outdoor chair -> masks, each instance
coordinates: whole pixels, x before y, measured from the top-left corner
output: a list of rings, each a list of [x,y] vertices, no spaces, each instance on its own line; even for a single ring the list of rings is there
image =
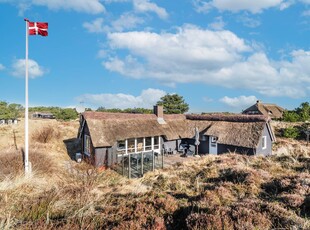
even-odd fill
[[[193,152],[190,148],[190,145],[186,143],[185,144],[181,144],[180,147],[181,147],[180,150],[182,151],[182,155],[180,156],[187,157],[189,155],[194,155],[194,150]]]
[[[170,155],[174,153],[173,152],[172,148],[169,147],[169,149],[165,144],[164,146],[164,155],[167,155],[167,157],[170,153]]]

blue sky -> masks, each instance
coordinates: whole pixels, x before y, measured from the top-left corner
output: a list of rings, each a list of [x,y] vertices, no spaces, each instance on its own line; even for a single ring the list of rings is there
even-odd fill
[[[151,107],[166,93],[179,93],[190,106],[190,112],[207,112],[224,111],[239,112],[259,100],[268,103],[274,103],[291,110],[310,98],[310,0],[266,0],[262,1],[242,0],[117,0],[0,0],[0,29],[1,33],[0,54],[0,100],[24,104],[25,23],[23,19],[28,18],[31,22],[49,22],[49,37],[29,36],[29,101],[30,105],[73,107],[81,104],[95,109],[101,106],[108,108]]]

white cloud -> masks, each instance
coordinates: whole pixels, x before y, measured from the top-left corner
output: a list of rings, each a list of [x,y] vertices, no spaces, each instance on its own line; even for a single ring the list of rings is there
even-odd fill
[[[208,102],[208,103],[213,101],[215,100],[209,97],[205,96],[204,98],[203,96],[203,101]]]
[[[208,12],[210,9],[215,8],[222,11],[230,11],[235,12],[244,11],[242,10],[248,11],[252,13],[260,13],[264,10],[273,7],[280,7],[284,0],[262,0],[258,1],[248,0],[236,0],[232,1],[226,0],[213,0],[209,1],[203,0],[194,0],[194,4],[197,11],[200,12]]]
[[[98,18],[96,19],[89,23],[90,22],[85,22],[84,21],[83,26],[88,32],[93,33],[103,33],[107,31],[107,29],[103,24],[103,18]]]
[[[280,10],[284,10],[288,8],[295,3],[295,0],[285,0],[287,1],[283,1],[280,5]]]
[[[5,66],[4,65],[0,63],[0,71],[5,69]]]
[[[202,70],[206,68],[210,70],[228,66],[237,61],[241,58],[240,53],[250,50],[250,47],[246,45],[244,41],[229,31],[218,31],[202,30],[198,28],[190,26],[186,26],[178,30],[177,34],[167,33],[160,34],[149,32],[110,33],[108,37],[111,47],[115,49],[127,49],[134,55],[144,58],[147,62],[148,73],[141,72],[141,68],[146,68],[137,61],[138,59],[131,55],[127,56],[123,61],[118,58],[114,58],[104,63],[106,65],[113,64],[126,69],[125,72],[129,71],[128,74],[133,77],[138,78],[150,73],[157,78],[161,78],[165,81],[175,81],[168,77],[172,77],[177,72],[181,74],[176,81],[188,82],[190,77],[186,74],[194,74],[194,79],[201,78],[200,74]],[[142,75],[132,74],[137,66],[140,70],[136,72]]]
[[[93,33],[108,33],[114,31],[121,32],[128,29],[132,29],[136,27],[138,25],[144,23],[144,21],[142,18],[138,17],[131,13],[124,13],[116,20],[111,22],[110,25],[104,25],[104,19],[102,18],[98,18],[94,20],[91,22],[85,22],[84,21],[83,26],[88,32]]]
[[[97,56],[99,58],[103,58],[107,57],[108,53],[108,51],[103,49],[102,49],[98,51]]]
[[[169,15],[168,15],[167,11],[163,8],[158,6],[154,3],[153,3],[148,0],[133,0],[134,9],[139,12],[153,12],[158,15],[161,19],[167,19]]]
[[[252,18],[254,17],[249,17],[248,14],[243,14],[238,17],[238,21],[244,25],[244,26],[252,28],[255,28],[261,25],[261,24],[260,20],[256,19]]]
[[[217,17],[216,17],[214,22],[209,24],[209,26],[211,29],[218,30],[222,30],[224,28],[225,24],[225,23],[222,18],[221,16]]]
[[[136,59],[129,55],[125,58],[125,60],[124,61],[116,57],[117,58],[110,58],[109,61],[105,62],[102,63],[105,68],[111,71],[117,72],[122,74],[123,75],[127,75],[132,77],[136,79],[140,79],[145,73],[145,71],[143,65],[139,63]]]
[[[100,2],[100,0],[52,0],[54,1],[48,0],[32,0],[32,4],[35,5],[39,5],[48,7],[49,9],[58,10],[58,9],[73,10],[78,12],[82,12],[94,14],[105,12],[105,7]]]
[[[129,13],[125,13],[121,15],[120,18],[116,20],[111,23],[114,30],[117,31],[122,31],[126,29],[132,29],[136,27],[138,25],[144,23],[144,21],[142,18],[138,17],[133,14]]]
[[[230,88],[252,90],[261,94],[271,96],[285,96],[294,98],[303,97],[309,93],[306,87],[310,84],[310,51],[299,50],[291,53],[287,60],[278,61],[274,60],[270,60],[262,49],[257,49],[257,45],[248,45],[244,40],[228,30],[218,31],[206,30],[187,25],[181,28],[175,33],[164,33],[140,32],[135,31],[119,33],[112,33],[108,34],[108,41],[112,50],[127,50],[128,55],[123,58],[116,56],[110,56],[107,60],[103,61],[103,66],[110,71],[117,72],[123,75],[138,79],[145,78],[150,78],[155,79],[166,85],[174,85],[178,83],[187,83],[196,82]]]
[[[241,95],[243,96],[235,97],[231,98],[231,97],[226,96],[220,99],[219,101],[231,107],[238,108],[244,108],[254,104],[257,100],[258,99],[254,96],[245,96]]]
[[[166,95],[166,92],[162,90],[149,88],[150,89],[143,90],[139,96],[135,96],[128,94],[121,94],[123,93],[115,94],[86,94],[82,95],[77,98],[78,101],[82,101],[87,104],[95,108],[102,106],[106,108],[118,108],[122,109],[139,107],[144,108],[150,108],[158,102],[162,96]]]
[[[209,2],[201,0],[193,0],[193,2],[195,9],[198,13],[208,13],[212,8],[212,7]]]
[[[17,7],[19,11],[18,10],[18,15],[21,16],[23,16],[25,11],[29,9],[31,6],[31,1],[33,0],[21,0],[23,1],[19,0],[0,0],[0,3],[9,3]]]
[[[303,12],[302,15],[303,16],[307,17],[310,16],[310,10],[307,10]]]
[[[41,76],[45,74],[46,72],[43,67],[39,66],[39,65],[36,61],[29,59],[28,60],[28,70],[29,78],[31,78],[33,79]],[[16,77],[24,77],[25,75],[25,59],[16,59],[12,65],[12,70],[11,75],[15,76]]]
[[[24,12],[29,9],[33,6],[44,6],[52,10],[58,10],[62,9],[67,10],[71,10],[79,12],[89,13],[92,14],[96,14],[105,12],[105,8],[103,4],[98,0],[0,0],[0,2],[10,3],[16,6],[19,10],[19,15],[24,15]]]
[[[177,34],[167,33],[160,34],[148,32],[140,32],[112,33],[108,35],[109,42],[112,48],[117,49],[128,49],[131,54],[123,60],[117,57],[113,57],[103,63],[106,68],[112,71],[120,72],[125,75],[137,78],[149,77],[156,78],[166,83],[200,81],[202,77],[206,78],[206,75],[200,75],[206,70],[215,70],[219,68],[231,65],[242,58],[241,53],[251,50],[249,46],[242,40],[229,31],[218,31],[202,30],[198,28],[190,26],[186,26],[178,30]],[[137,57],[145,59],[146,64],[139,62]]]
[[[301,0],[299,1],[305,4],[310,4],[310,0]]]
[[[129,2],[133,0],[104,0],[104,2],[108,4],[116,2],[116,3],[123,2]]]

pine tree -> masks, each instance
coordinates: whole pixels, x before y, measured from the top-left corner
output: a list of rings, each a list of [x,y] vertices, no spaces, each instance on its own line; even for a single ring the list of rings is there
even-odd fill
[[[164,96],[157,102],[157,105],[162,105],[164,108],[164,112],[167,114],[182,114],[188,111],[189,110],[189,106],[185,101],[182,96],[181,96],[177,94],[168,94]]]

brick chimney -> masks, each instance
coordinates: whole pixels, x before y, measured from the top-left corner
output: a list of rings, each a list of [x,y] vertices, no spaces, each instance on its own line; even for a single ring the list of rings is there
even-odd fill
[[[155,105],[154,108],[154,113],[157,117],[157,121],[161,124],[166,124],[166,122],[164,120],[163,114],[164,116],[163,110],[163,106],[161,105]]]

